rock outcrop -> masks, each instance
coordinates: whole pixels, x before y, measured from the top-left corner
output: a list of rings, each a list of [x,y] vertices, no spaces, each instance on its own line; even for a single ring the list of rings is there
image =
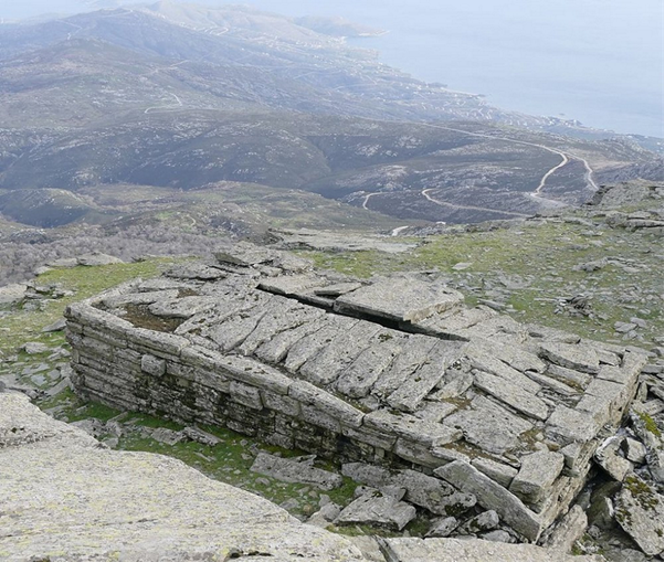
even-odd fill
[[[281,561],[311,560],[338,561],[361,560],[361,552],[345,539],[315,527],[302,524],[282,509],[259,497],[210,479],[177,460],[156,454],[107,450],[80,429],[54,420],[31,405],[25,395],[0,393],[0,531],[0,560],[18,561],[81,560],[159,561],[275,559]]]
[[[546,528],[566,511],[583,486],[594,454],[608,428],[616,428],[635,393],[646,355],[638,349],[606,345],[557,331],[525,326],[484,306],[465,308],[461,294],[424,277],[381,278],[367,282],[318,273],[297,257],[244,245],[217,253],[218,264],[182,266],[158,280],[133,282],[66,309],[68,337],[73,349],[74,384],[79,395],[125,409],[164,414],[185,421],[221,425],[277,445],[350,461],[360,461],[429,473],[461,498],[476,497],[481,508],[495,511],[520,538],[535,542]]]

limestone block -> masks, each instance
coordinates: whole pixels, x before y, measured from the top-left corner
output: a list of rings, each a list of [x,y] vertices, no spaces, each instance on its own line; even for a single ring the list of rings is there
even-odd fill
[[[397,500],[390,496],[383,496],[378,492],[363,495],[344,508],[334,522],[338,525],[357,524],[366,524],[384,526],[398,530],[403,529],[416,515],[416,509],[410,504]]]
[[[272,477],[279,480],[291,483],[302,483],[312,485],[325,490],[331,490],[341,486],[343,481],[340,475],[313,466],[315,456],[305,456],[293,458],[286,458],[274,456],[264,452],[260,452],[255,459],[251,467],[251,471]]]
[[[472,460],[472,465],[486,475],[498,483],[506,488],[509,488],[511,482],[518,472],[515,468],[488,458],[479,457]]]
[[[593,439],[597,434],[602,425],[594,419],[591,414],[559,405],[554,410],[548,419],[546,429],[547,434],[559,439],[567,444],[572,441],[587,442]]]
[[[564,456],[558,452],[540,451],[520,458],[521,466],[517,475],[513,478],[509,490],[530,505],[539,506],[549,493],[556,479],[560,474],[564,465]]]
[[[230,386],[230,394],[232,400],[248,407],[252,409],[261,410],[263,406],[259,389],[255,387],[236,381],[231,381]]]
[[[316,407],[316,409],[340,422],[348,427],[359,428],[364,416],[362,412],[346,402],[315,386],[305,381],[297,380],[291,383],[288,391],[289,397],[294,399],[305,405],[310,405]]]
[[[624,438],[617,436],[611,436],[604,441],[596,450],[594,454],[594,459],[598,465],[603,468],[608,475],[615,480],[621,482],[633,468],[633,466],[630,461],[618,455]]]
[[[481,389],[520,412],[528,416],[541,420],[546,420],[549,414],[549,410],[546,404],[536,396],[524,390],[518,385],[514,384],[494,375],[482,371],[478,371],[473,374],[475,378],[474,385]]]
[[[148,374],[156,377],[160,377],[166,373],[166,361],[162,359],[156,357],[150,354],[144,354],[141,358],[141,370]]]
[[[599,361],[595,349],[587,346],[574,345],[556,342],[548,342],[541,344],[539,354],[542,357],[562,367],[587,373],[594,374],[599,371]]]
[[[663,497],[649,484],[638,477],[634,475],[627,478],[616,500],[615,509],[615,517],[621,528],[633,538],[643,552],[651,556],[663,553]]]
[[[443,515],[451,515],[463,513],[476,504],[476,497],[470,493],[456,491],[444,481],[438,478],[429,476],[417,471],[409,470],[401,470],[393,477],[392,483],[404,487],[406,491],[405,500],[428,510],[434,514]]]
[[[287,396],[270,391],[265,389],[261,389],[261,394],[264,406],[271,410],[296,418],[300,415],[300,403],[294,399]]]
[[[557,364],[550,364],[547,369],[547,374],[552,376],[560,380],[562,380],[569,385],[575,386],[582,389],[586,387],[592,379],[589,375],[584,373],[556,365]]]
[[[424,282],[416,279],[386,279],[358,289],[339,297],[335,302],[334,311],[356,313],[402,321],[416,322],[435,314],[454,308],[463,303],[463,295],[458,292],[442,286]]]
[[[441,446],[458,440],[462,436],[462,432],[451,425],[429,422],[407,414],[393,414],[386,410],[382,409],[366,414],[363,420],[363,425],[371,429],[394,434],[428,447],[433,446]]]
[[[474,494],[477,498],[479,504],[484,507],[492,507],[508,525],[531,541],[536,542],[542,530],[540,522],[536,514],[526,507],[519,498],[469,464],[462,461],[455,461],[434,470],[435,474],[459,489]]]

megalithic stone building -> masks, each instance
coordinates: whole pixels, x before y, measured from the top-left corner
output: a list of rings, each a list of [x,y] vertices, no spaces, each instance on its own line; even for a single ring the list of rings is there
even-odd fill
[[[486,307],[466,308],[462,295],[425,276],[407,276],[360,281],[314,271],[308,263],[292,255],[243,244],[218,252],[216,264],[179,265],[158,280],[136,280],[66,309],[68,338],[73,348],[74,385],[79,395],[120,408],[160,414],[184,421],[218,425],[287,448],[297,448],[334,459],[416,470],[422,474],[418,487],[436,491],[436,502],[424,497],[419,505],[443,515],[465,510],[476,504],[496,511],[504,522],[526,540],[536,541],[544,529],[565,512],[586,482],[591,456],[607,431],[615,430],[633,396],[646,355],[639,350],[597,343],[555,330],[521,324]],[[406,490],[416,505],[425,495]]]

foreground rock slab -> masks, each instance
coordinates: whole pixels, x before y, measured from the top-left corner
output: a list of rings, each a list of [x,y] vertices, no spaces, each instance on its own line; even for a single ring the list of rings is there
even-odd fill
[[[149,453],[113,451],[101,448],[97,442],[79,429],[54,420],[31,405],[24,395],[0,393],[0,465],[3,477],[0,482],[0,560],[96,560],[163,561],[247,559],[257,557],[284,561],[307,560],[342,561],[361,559],[360,551],[344,539],[320,529],[302,524],[283,510],[266,500],[208,478],[177,460]]]
[[[387,538],[381,540],[381,546],[387,561],[478,562],[501,562],[524,561],[555,562],[584,561],[604,561],[599,557],[585,557],[571,556],[562,551],[558,551],[527,544],[510,544],[471,539],[467,540],[462,540],[443,538],[436,538],[423,540],[415,538]]]

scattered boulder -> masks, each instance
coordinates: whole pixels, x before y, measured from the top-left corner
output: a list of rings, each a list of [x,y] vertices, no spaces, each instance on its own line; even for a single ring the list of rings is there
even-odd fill
[[[11,284],[0,288],[0,309],[4,308],[8,308],[18,304],[25,298],[26,291],[28,290],[28,286],[24,284]]]
[[[612,436],[604,441],[596,450],[594,454],[594,459],[598,465],[604,469],[609,476],[618,481],[622,481],[633,468],[631,462],[617,454],[620,450],[623,438],[616,436]]]
[[[260,452],[255,459],[251,468],[252,472],[260,473],[284,481],[292,483],[302,483],[312,485],[325,490],[331,490],[342,485],[342,477],[337,474],[314,467],[313,464],[316,456],[305,456],[293,458],[283,458]]]
[[[354,524],[364,524],[387,527],[401,531],[416,515],[416,509],[410,504],[397,500],[392,496],[375,491],[363,495],[344,508],[335,520],[335,524],[339,525]]]
[[[39,342],[25,342],[19,349],[30,355],[41,354],[50,351],[50,348],[44,344]]]
[[[54,322],[44,327],[41,332],[45,333],[52,332],[56,332],[64,330],[66,326],[66,322],[64,318],[60,318]]]
[[[628,477],[616,499],[615,516],[618,523],[635,541],[639,545],[641,550],[648,555],[657,555],[663,553],[663,498],[654,487],[637,476],[633,475]]]

